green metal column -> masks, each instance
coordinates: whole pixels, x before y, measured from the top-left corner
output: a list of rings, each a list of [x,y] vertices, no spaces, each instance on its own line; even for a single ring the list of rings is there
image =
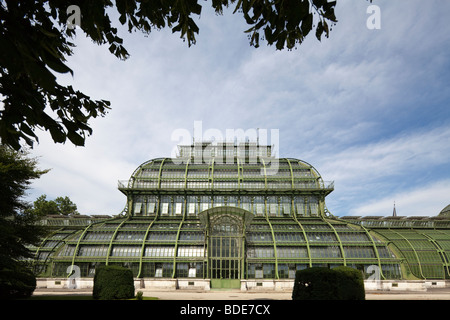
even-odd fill
[[[241,274],[240,275],[240,279],[245,279],[245,267],[246,269],[245,262],[246,261],[245,254],[245,245],[246,247],[245,239],[246,229],[246,225],[247,224],[243,223],[243,231],[241,243],[241,254],[240,269]]]
[[[188,167],[190,162],[190,158],[189,158],[186,164],[185,171],[185,181],[184,186],[185,184],[185,189],[187,189],[187,183]]]
[[[157,219],[157,215],[156,213],[154,218],[147,228],[142,242],[140,258],[139,263],[139,270],[137,275],[137,279],[141,277],[142,269],[143,259],[145,252],[145,246],[146,240],[148,236],[150,229],[156,220]]]
[[[393,230],[394,229],[390,229],[390,231],[396,234],[405,240],[411,248],[417,260],[417,262],[419,269],[420,274],[423,279],[427,279],[426,278],[423,274],[421,263],[418,255],[414,247],[407,238],[398,232]],[[407,258],[406,260],[409,265],[409,262]],[[412,267],[411,270],[412,272]],[[400,251],[402,251],[401,249]]]
[[[264,173],[265,191],[266,190],[267,192],[267,178],[266,167],[264,159],[261,159],[262,163],[263,163]]]
[[[209,181],[211,184],[211,191],[214,187],[214,162],[215,158],[212,158],[210,162],[210,168],[209,166],[210,174]]]
[[[294,178],[292,166],[289,160],[290,159],[286,159],[288,163],[290,169],[291,177],[291,186],[294,191],[295,186],[294,182]]]
[[[33,269],[38,263],[38,258],[40,250],[46,241],[52,237],[54,235],[64,230],[66,228],[64,227],[61,228],[56,230],[57,231],[52,232],[46,237],[42,240],[34,255],[35,257],[32,263]],[[54,252],[55,247],[65,240],[65,239],[69,234],[65,236],[65,238],[57,240],[57,244],[53,246],[52,251],[50,252]],[[47,261],[50,256],[50,254],[48,254],[45,260],[42,264],[45,265],[47,264]],[[54,263],[50,264],[50,275],[52,275],[53,271],[53,264]]]
[[[72,259],[72,264],[71,262],[72,268],[70,273],[69,271],[69,277],[73,270],[73,266],[75,263],[75,258],[77,254],[82,237],[83,238],[87,231],[94,223],[91,223],[84,229],[77,242],[77,244],[74,250],[73,256]]]
[[[443,259],[445,267],[446,268],[448,277],[450,278],[449,260],[448,259],[446,255],[445,251],[439,244],[436,240],[434,240],[436,244],[441,250],[440,252],[441,256]],[[437,231],[442,234],[448,235],[445,233],[440,230],[435,230]]]
[[[177,253],[179,238],[181,229],[185,219],[186,213],[186,198],[184,198],[184,210],[182,220],[179,225],[176,237],[175,247],[174,252],[173,269],[172,278],[175,278],[176,272],[176,265]]]
[[[239,160],[239,158],[237,159],[238,171],[238,189],[242,188],[241,187],[242,182],[243,184],[243,168],[242,164]]]
[[[106,263],[104,264],[108,265],[109,263],[109,259],[112,249],[112,244],[115,238],[117,233],[120,228],[126,221],[130,219],[130,216],[126,216],[128,217],[122,221],[117,227],[114,232],[114,233],[111,238],[107,254],[106,259]]]
[[[78,239],[77,244],[74,250],[74,252],[72,258],[72,266],[73,266],[75,262],[75,258],[78,252],[79,246],[82,239],[89,228],[94,225],[99,224],[105,224],[106,221],[111,221],[117,219],[115,218],[111,218],[113,219],[108,219],[104,221],[97,222],[93,222],[88,225],[82,232],[82,233]],[[70,274],[69,272],[69,277],[73,269],[72,267]]]
[[[443,274],[444,272],[443,278],[445,278],[445,268],[447,271],[447,275],[448,273],[448,264],[445,253],[444,249],[441,247],[437,241],[428,235],[426,233],[417,231],[419,233],[423,236],[427,238],[434,246],[439,255],[442,260],[443,266]]]
[[[311,254],[309,241],[304,228],[300,222],[298,220],[296,216],[294,216],[294,220],[297,222],[301,229],[305,240],[308,254],[309,260],[309,266],[312,267],[312,258]]]
[[[162,168],[164,163],[167,158],[164,158],[161,162],[159,170],[158,179],[158,189],[160,189],[161,183]]]
[[[361,224],[360,226],[365,232],[369,239],[371,240],[373,248],[375,252],[378,263],[379,271],[381,276],[385,281],[386,279],[382,271],[381,261],[377,248],[376,244],[373,238],[370,234],[368,230]]]
[[[323,221],[327,223],[333,231],[339,243],[339,245],[341,252],[343,260],[344,266],[346,266],[346,257],[345,252],[343,247],[342,242],[336,230],[332,225],[331,223],[326,220],[328,219],[323,219]]]
[[[268,216],[267,209],[267,201],[266,197],[264,197],[265,211],[265,217],[268,224],[271,230],[272,237],[274,250],[275,264],[275,273],[276,279],[279,279],[278,270],[278,260],[276,243],[276,239],[275,237],[273,228]]]

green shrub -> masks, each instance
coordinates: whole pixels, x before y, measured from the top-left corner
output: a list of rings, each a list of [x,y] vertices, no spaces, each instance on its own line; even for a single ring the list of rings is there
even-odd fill
[[[364,281],[361,271],[353,268],[344,266],[340,266],[332,269],[333,270],[339,272],[339,281],[338,296],[340,300],[365,300],[365,296]]]
[[[302,270],[296,272],[295,280],[292,295],[292,300],[365,300],[364,283],[362,277],[359,271],[348,267],[340,267],[332,269],[315,267]]]
[[[94,279],[93,298],[102,300],[125,299],[129,299],[134,297],[134,293],[135,291],[133,275],[131,270],[129,269],[117,266],[101,266],[96,269]]]
[[[25,267],[19,266],[15,266],[11,269],[4,268],[0,272],[0,299],[11,299],[26,298],[30,297],[33,293],[36,287],[36,278],[32,271],[31,271]]]
[[[336,284],[337,278],[337,273],[327,268],[314,267],[295,272],[296,274],[292,296],[292,300],[332,300],[336,299],[337,293],[337,288]]]
[[[143,300],[143,293],[142,291],[138,291],[136,294],[136,300]]]

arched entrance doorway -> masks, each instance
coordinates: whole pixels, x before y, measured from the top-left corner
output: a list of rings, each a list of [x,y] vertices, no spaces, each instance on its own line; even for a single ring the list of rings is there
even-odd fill
[[[244,277],[245,255],[245,230],[252,220],[253,216],[250,212],[236,207],[217,207],[203,211],[199,214],[200,220],[207,231],[207,235],[208,275],[211,280],[211,288],[240,288],[240,279]]]

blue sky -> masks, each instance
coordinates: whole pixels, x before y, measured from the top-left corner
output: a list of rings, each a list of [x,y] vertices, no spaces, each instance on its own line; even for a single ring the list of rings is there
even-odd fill
[[[137,166],[150,159],[169,156],[177,143],[171,135],[181,128],[192,132],[195,121],[201,121],[203,130],[212,129],[225,134],[227,129],[276,129],[279,133],[279,156],[301,159],[313,165],[321,174],[324,180],[335,182],[335,190],[326,199],[328,209],[336,216],[361,215],[391,215],[395,200],[398,216],[434,216],[450,202],[450,38],[447,15],[450,10],[450,2],[435,0],[374,0],[381,12],[381,28],[373,30],[366,28],[368,0],[338,0],[336,14],[339,21],[329,35],[320,42],[311,34],[305,42],[295,50],[278,51],[262,42],[258,49],[251,47],[244,30],[248,29],[243,18],[229,9],[221,16],[214,15],[209,1],[202,2],[202,15],[196,21],[200,29],[196,45],[190,47],[169,30],[154,31],[147,37],[138,32],[130,34],[120,26],[125,45],[131,56],[127,61],[120,61],[109,53],[107,46],[99,47],[78,32],[74,54],[67,62],[74,71],[74,76],[64,75],[59,77],[61,82],[69,84],[95,99],[111,100],[112,108],[106,117],[91,121],[94,132],[83,148],[53,143],[47,134],[39,134],[40,142],[31,152],[39,158],[40,167],[53,169],[33,184],[28,197],[31,202],[43,193],[51,199],[68,195],[77,205],[81,214],[118,214],[125,206],[125,198],[117,189],[117,181],[128,179]]]

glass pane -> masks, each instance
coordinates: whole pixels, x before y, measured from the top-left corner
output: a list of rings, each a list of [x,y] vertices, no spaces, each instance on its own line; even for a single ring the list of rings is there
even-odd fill
[[[176,203],[175,206],[175,214],[177,215],[181,215],[182,213],[182,203]]]
[[[167,203],[162,203],[161,209],[161,213],[164,215],[167,215],[168,214],[169,204]]]
[[[137,215],[142,213],[141,212],[142,203],[138,202],[136,203],[135,204],[135,211],[133,212]]]
[[[196,204],[194,203],[189,203],[188,208],[188,214],[191,215],[195,215],[195,210],[196,212],[195,208]]]

